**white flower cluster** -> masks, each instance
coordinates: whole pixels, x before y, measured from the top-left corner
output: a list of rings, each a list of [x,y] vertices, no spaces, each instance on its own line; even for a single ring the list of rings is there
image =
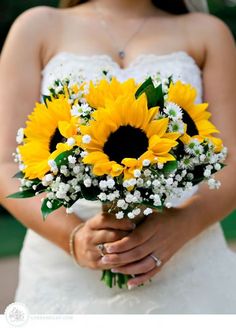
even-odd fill
[[[48,200],[47,205],[49,209],[52,205],[54,200],[60,200],[63,205],[67,208],[67,213],[71,213],[73,204],[80,198],[99,200],[103,203],[107,203],[111,204],[111,210],[115,213],[117,220],[126,217],[133,219],[141,213],[145,215],[152,214],[153,208],[172,207],[171,200],[182,196],[183,192],[187,190],[191,190],[195,183],[194,181],[197,175],[194,170],[201,167],[202,173],[199,175],[207,180],[210,189],[218,189],[221,184],[212,177],[213,173],[221,169],[222,165],[227,153],[225,147],[221,153],[214,154],[212,150],[210,158],[206,156],[193,157],[193,152],[182,159],[177,167],[169,172],[165,170],[165,166],[147,164],[143,170],[136,170],[135,177],[120,184],[118,178],[109,176],[101,177],[95,176],[92,172],[91,167],[82,163],[82,157],[78,150],[70,155],[67,163],[60,166],[56,165],[55,161],[50,161],[51,172],[44,176],[41,183],[47,193],[46,197]],[[25,179],[21,179],[22,188],[32,188],[37,190],[37,186],[32,181]],[[145,204],[146,208],[142,209],[141,204]]]

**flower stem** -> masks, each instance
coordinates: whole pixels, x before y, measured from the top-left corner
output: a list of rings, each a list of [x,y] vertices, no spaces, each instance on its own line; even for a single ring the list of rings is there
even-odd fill
[[[130,275],[126,275],[119,273],[114,273],[109,270],[103,270],[101,280],[102,281],[110,288],[111,288],[114,286],[118,285],[119,288],[123,288],[126,287],[127,289],[127,284],[128,280],[132,277]]]

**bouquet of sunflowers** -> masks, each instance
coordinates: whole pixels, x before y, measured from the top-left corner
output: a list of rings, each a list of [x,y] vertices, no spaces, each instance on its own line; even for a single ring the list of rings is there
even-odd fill
[[[165,80],[158,74],[138,84],[133,78],[121,83],[116,78],[105,75],[97,81],[85,81],[75,82],[70,79],[56,80],[49,90],[49,94],[42,96],[42,103],[37,103],[24,128],[19,129],[17,136],[18,146],[15,155],[15,161],[19,163],[19,171],[14,177],[19,178],[21,183],[20,190],[8,197],[17,198],[32,197],[44,192],[41,209],[44,218],[63,205],[70,214],[77,199],[99,200],[119,219],[126,217],[134,219],[172,206],[172,200],[178,198],[204,180],[207,180],[210,189],[219,188],[221,183],[213,178],[213,174],[223,168],[227,152],[220,139],[213,135],[220,132],[209,120],[211,114],[207,111],[208,103],[196,103],[197,92],[191,85],[178,81],[174,82],[171,76]],[[127,277],[107,271],[103,273],[103,280],[111,287],[116,281],[121,288],[127,281]]]

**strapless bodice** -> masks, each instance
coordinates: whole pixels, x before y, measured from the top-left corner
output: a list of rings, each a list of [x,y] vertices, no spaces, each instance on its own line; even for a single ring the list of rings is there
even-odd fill
[[[172,75],[174,81],[180,79],[184,82],[192,84],[198,91],[197,101],[200,102],[202,95],[202,84],[201,77],[202,73],[195,61],[190,55],[183,51],[178,51],[164,55],[148,54],[140,54],[125,68],[121,68],[118,63],[113,60],[111,56],[105,54],[103,55],[92,55],[90,56],[80,55],[68,52],[59,52],[51,58],[42,71],[42,81],[41,94],[48,94],[48,88],[55,79],[62,79],[70,76],[74,79],[89,80],[97,80],[103,73],[105,71],[112,76],[116,76],[118,80],[123,81],[129,78],[133,78],[138,82],[142,82],[147,76],[154,76],[159,72],[164,78]]]

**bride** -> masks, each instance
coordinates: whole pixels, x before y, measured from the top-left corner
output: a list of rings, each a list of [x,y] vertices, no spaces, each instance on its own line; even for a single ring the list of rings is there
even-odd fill
[[[235,203],[235,159],[236,155],[235,114],[236,55],[234,41],[227,27],[219,20],[205,14],[193,13],[174,15],[183,8],[182,1],[120,0],[94,0],[86,1],[66,0],[62,8],[37,7],[22,14],[13,25],[7,39],[1,56],[0,69],[0,180],[1,203],[28,228],[20,258],[19,284],[16,293],[15,300],[25,303],[31,313],[120,313],[236,313],[236,256],[227,246],[218,222],[233,210]],[[21,200],[5,199],[8,194],[15,192],[19,184],[10,177],[17,171],[11,155],[15,148],[15,136],[17,129],[23,125],[26,117],[32,110],[35,103],[55,79],[74,74],[82,75],[88,79],[95,79],[97,74],[104,69],[108,70],[120,80],[133,77],[138,81],[144,80],[145,76],[160,72],[164,75],[173,74],[174,78],[193,84],[198,89],[198,101],[204,100],[210,103],[214,122],[222,133],[222,138],[229,151],[226,168],[217,175],[223,185],[216,191],[209,191],[207,186],[201,185],[195,194],[187,195],[175,203],[175,207],[157,215],[152,215],[135,229],[131,220],[125,219],[119,221],[110,215],[103,213],[99,202],[79,201],[74,205],[74,214],[65,214],[65,209],[60,209],[43,221],[40,212],[40,198]],[[128,284],[129,289],[107,288],[99,280],[103,268],[133,275]],[[85,223],[75,232],[75,264],[70,254],[69,241],[72,232],[81,222]],[[104,257],[98,249],[97,244],[104,244]],[[157,266],[156,259],[160,259],[162,266]],[[166,3],[171,3],[167,9]]]

